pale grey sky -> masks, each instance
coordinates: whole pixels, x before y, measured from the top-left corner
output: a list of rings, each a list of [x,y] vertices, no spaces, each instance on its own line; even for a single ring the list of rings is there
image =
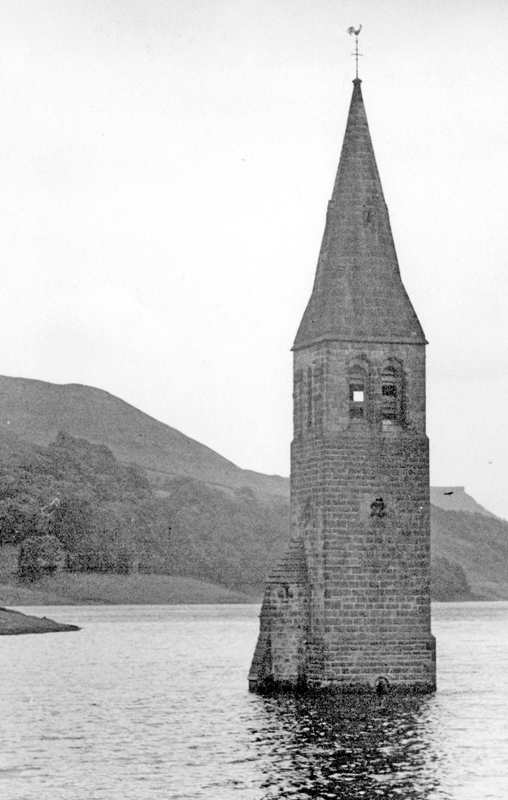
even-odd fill
[[[508,322],[506,313],[508,252],[506,187],[508,183],[508,5],[502,1],[280,0],[3,0],[0,9],[0,84],[3,109],[0,136],[0,252],[4,284],[0,302],[1,372],[59,382],[80,382],[104,388],[215,449],[243,467],[288,474],[291,430],[291,343],[310,291],[349,104],[354,66],[346,27],[362,22],[361,63],[364,97],[404,280],[429,339],[428,399],[433,483],[461,483],[492,511],[508,516]]]

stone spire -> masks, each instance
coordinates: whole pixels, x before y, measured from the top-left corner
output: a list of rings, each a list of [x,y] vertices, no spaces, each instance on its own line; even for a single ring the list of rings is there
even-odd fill
[[[355,79],[343,145],[332,197],[330,201],[313,290],[294,343],[294,350],[322,341],[425,343],[425,336],[401,279],[386,205],[378,172],[361,91],[361,79]]]

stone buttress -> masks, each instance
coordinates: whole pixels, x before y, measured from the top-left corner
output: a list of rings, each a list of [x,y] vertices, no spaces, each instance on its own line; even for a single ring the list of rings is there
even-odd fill
[[[287,555],[268,579],[260,619],[260,632],[249,676],[250,689],[289,688],[360,690],[393,688],[431,692],[435,687],[435,645],[430,626],[430,526],[428,444],[425,426],[425,336],[401,280],[395,249],[363,103],[360,80],[356,78],[335,185],[329,205],[313,290],[294,343],[294,438],[292,443],[290,540]]]

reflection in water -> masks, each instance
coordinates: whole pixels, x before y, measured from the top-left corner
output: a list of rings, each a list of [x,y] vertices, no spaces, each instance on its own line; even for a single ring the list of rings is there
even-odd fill
[[[449,796],[439,790],[437,757],[432,748],[432,735],[429,708],[434,698],[426,696],[389,695],[382,697],[366,695],[312,696],[299,697],[286,695],[279,697],[257,697],[259,727],[251,730],[252,742],[266,773],[262,786],[265,798],[386,798],[400,797],[421,800]]]

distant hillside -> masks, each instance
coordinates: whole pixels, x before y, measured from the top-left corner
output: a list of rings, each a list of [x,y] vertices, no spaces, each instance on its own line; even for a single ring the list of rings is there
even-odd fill
[[[461,486],[433,486],[430,491],[430,498],[432,505],[447,511],[455,511],[475,513],[491,517],[496,516],[478,503],[465,491],[465,487]]]
[[[241,469],[209,448],[151,417],[120,399],[100,389],[77,384],[60,385],[29,379],[0,376],[0,430],[13,432],[25,440],[40,445],[46,445],[53,441],[60,431],[108,446],[119,460],[125,463],[135,463],[147,470],[150,478],[157,482],[183,475],[208,483],[231,487],[248,486],[254,490],[276,495],[287,495],[288,480],[278,476],[269,476]]]
[[[0,378],[0,508],[11,501],[33,511],[57,495],[84,498],[96,512],[99,521],[90,547],[112,552],[121,545],[135,552],[141,571],[198,580],[259,596],[268,571],[284,550],[288,536],[288,479],[241,470],[222,456],[105,392],[85,386],[60,386],[26,379]],[[508,598],[508,523],[492,515],[459,487],[433,487],[432,492],[432,596],[439,600]],[[120,597],[121,576],[109,596]],[[50,581],[44,591],[51,596]],[[151,588],[146,597],[155,596]]]
[[[494,516],[470,512],[446,511],[433,507],[431,516],[432,552],[435,557],[442,557],[452,564],[457,565],[462,569],[472,593],[485,599],[508,599],[508,523]]]

